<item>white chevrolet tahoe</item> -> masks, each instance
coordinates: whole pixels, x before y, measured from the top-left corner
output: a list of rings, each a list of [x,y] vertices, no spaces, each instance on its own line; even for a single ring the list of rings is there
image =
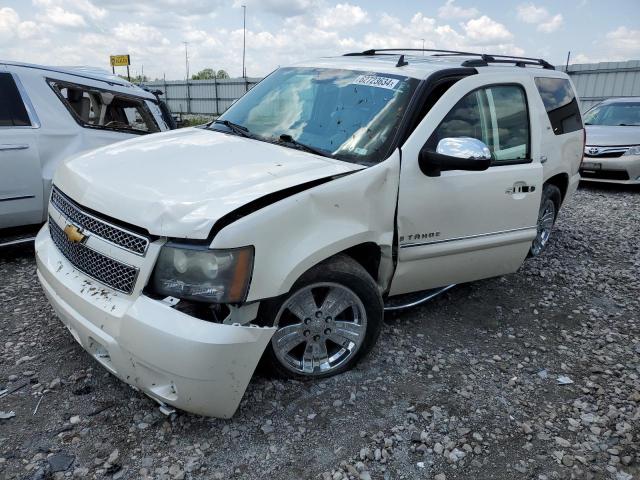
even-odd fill
[[[31,241],[39,228],[47,219],[47,208],[53,174],[59,163],[71,155],[145,134],[168,130],[173,121],[157,96],[106,71],[82,67],[53,67],[0,60],[0,246]]]
[[[528,254],[538,255],[547,244],[557,212],[578,186],[585,134],[570,79],[542,60],[444,52],[429,57],[370,50],[362,53],[311,61],[274,71],[212,124],[127,141],[71,158],[56,171],[47,222],[36,238],[38,275],[48,299],[75,339],[106,369],[159,402],[204,415],[232,416],[260,359],[270,372],[293,378],[320,378],[346,371],[371,349],[380,333],[384,310],[419,303],[414,297],[403,303],[402,295],[423,291],[426,299],[439,288],[516,271]]]

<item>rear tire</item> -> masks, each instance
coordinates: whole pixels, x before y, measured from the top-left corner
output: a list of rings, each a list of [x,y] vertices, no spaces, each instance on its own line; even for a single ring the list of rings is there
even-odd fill
[[[301,276],[287,295],[262,302],[259,313],[259,324],[279,327],[263,354],[262,365],[264,372],[286,378],[303,379],[325,378],[341,373],[354,367],[360,359],[370,351],[379,336],[383,319],[383,303],[376,282],[362,266],[346,255],[339,255],[315,266]]]
[[[537,226],[537,236],[533,241],[529,252],[529,256],[534,257],[541,255],[547,247],[558,213],[561,203],[561,192],[557,186],[550,184],[544,184],[540,207],[538,215]]]

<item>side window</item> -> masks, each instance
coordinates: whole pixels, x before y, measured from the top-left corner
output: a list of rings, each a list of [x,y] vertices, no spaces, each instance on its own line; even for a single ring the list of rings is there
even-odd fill
[[[11,73],[3,73],[0,73],[0,127],[30,126],[31,124],[27,111]]]
[[[77,121],[84,127],[99,128],[137,133],[148,133],[160,131],[158,126],[144,99],[132,97],[115,92],[54,80],[48,80],[51,87]]]
[[[453,137],[470,137],[480,140],[488,146],[491,151],[494,165],[498,165],[502,163],[525,162],[530,158],[530,148],[529,119],[526,98],[523,88],[516,85],[498,85],[475,90],[462,98],[445,117],[433,133],[427,142],[428,148],[435,151],[440,140]]]
[[[488,145],[494,156],[496,163],[503,161],[523,160],[530,158],[529,145],[530,140],[528,110],[524,90],[517,86],[498,86],[486,89],[492,120],[495,114],[495,125],[492,129],[493,136]]]
[[[549,118],[553,130],[556,135],[559,135],[572,132],[583,128],[581,116],[577,100],[571,84],[567,79],[560,78],[538,77],[534,81],[540,94]]]

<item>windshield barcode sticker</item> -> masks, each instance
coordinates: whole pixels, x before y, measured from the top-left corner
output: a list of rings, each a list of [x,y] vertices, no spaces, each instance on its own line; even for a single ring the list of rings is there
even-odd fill
[[[353,84],[362,85],[383,88],[394,90],[399,81],[398,79],[374,75],[360,75],[351,83]]]

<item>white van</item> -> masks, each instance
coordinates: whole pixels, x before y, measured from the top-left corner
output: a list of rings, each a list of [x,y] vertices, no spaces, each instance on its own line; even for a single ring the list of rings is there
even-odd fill
[[[570,78],[541,60],[439,51],[436,56],[416,56],[373,50],[358,54],[317,60],[278,69],[253,88],[216,121],[205,126],[154,135],[99,149],[66,161],[57,171],[46,224],[36,239],[38,277],[51,304],[77,341],[109,371],[161,402],[204,415],[231,417],[260,358],[270,372],[292,378],[321,378],[349,370],[378,341],[384,310],[418,303],[401,296],[425,290],[424,299],[453,284],[514,272],[527,256],[542,253],[559,210],[577,188],[585,134]]]
[[[52,176],[58,164],[64,159],[78,153],[116,142],[150,133],[168,130],[172,120],[160,109],[160,102],[155,95],[105,71],[80,67],[51,67],[4,61],[0,61],[0,246],[32,240],[36,229],[45,221]]]

